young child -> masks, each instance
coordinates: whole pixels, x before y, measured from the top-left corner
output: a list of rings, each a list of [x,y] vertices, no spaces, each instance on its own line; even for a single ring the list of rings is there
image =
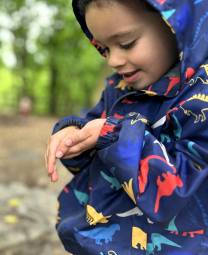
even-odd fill
[[[208,178],[208,76],[208,29],[208,5],[207,1],[185,0],[178,1],[170,0],[79,0],[73,0],[73,6],[76,17],[84,32],[99,51],[105,57],[108,64],[116,71],[106,82],[106,87],[97,105],[83,118],[71,116],[65,118],[56,124],[47,149],[46,158],[48,172],[53,182],[57,180],[56,163],[57,157],[76,176],[62,191],[59,198],[60,207],[57,230],[66,250],[77,255],[141,255],[197,255],[208,254]]]

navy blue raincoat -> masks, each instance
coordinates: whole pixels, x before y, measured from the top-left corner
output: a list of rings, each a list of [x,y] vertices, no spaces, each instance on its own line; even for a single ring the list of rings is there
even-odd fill
[[[76,255],[200,255],[208,255],[208,118],[208,2],[204,0],[148,0],[149,4],[159,11],[164,19],[172,28],[176,35],[181,58],[180,63],[155,83],[148,86],[146,90],[136,91],[127,88],[122,78],[116,73],[106,80],[106,86],[98,103],[84,118],[70,116],[61,120],[55,125],[54,132],[71,125],[82,127],[91,120],[102,117],[108,118],[101,131],[95,150],[88,151],[71,160],[62,160],[62,162],[75,176],[71,182],[64,188],[59,197],[59,219],[57,225],[57,231],[66,250]],[[73,0],[73,6],[75,14],[84,32],[102,54],[102,49],[94,41],[86,26],[84,18],[78,11],[77,0]]]

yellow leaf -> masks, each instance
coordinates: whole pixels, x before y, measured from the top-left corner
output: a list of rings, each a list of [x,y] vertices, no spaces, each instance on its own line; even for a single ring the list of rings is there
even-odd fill
[[[18,219],[16,215],[15,215],[9,214],[11,215],[5,215],[4,218],[4,222],[8,224],[16,224],[18,221]]]
[[[20,206],[21,204],[21,200],[18,198],[12,198],[8,200],[8,205],[11,207],[16,207],[16,208]]]

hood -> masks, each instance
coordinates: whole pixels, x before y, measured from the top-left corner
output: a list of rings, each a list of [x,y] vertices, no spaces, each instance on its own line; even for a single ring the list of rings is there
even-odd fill
[[[190,79],[195,73],[199,66],[203,64],[208,57],[208,1],[206,0],[145,0],[152,6],[160,13],[164,20],[170,27],[176,35],[178,46],[180,53],[180,71],[181,81],[186,81]],[[73,0],[72,4],[73,6],[74,13],[83,31],[88,38],[101,54],[103,54],[103,49],[97,44],[92,35],[88,29],[86,25],[85,18],[79,13],[77,0]]]

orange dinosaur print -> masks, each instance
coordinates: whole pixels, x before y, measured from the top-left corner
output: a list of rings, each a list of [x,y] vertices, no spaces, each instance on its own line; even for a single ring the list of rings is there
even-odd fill
[[[175,172],[176,174],[176,170],[174,166],[170,166],[167,161],[167,160],[160,156],[156,155],[151,155],[145,158],[140,161],[140,173],[138,178],[139,188],[140,193],[143,193],[145,190],[145,186],[146,188],[147,181],[149,170],[149,165],[148,165],[150,160],[152,159],[156,159],[162,161],[168,165],[168,166],[172,168],[174,174]]]
[[[181,178],[177,175],[175,175],[169,172],[165,173],[163,173],[162,176],[164,179],[165,180],[161,180],[161,176],[158,176],[157,181],[158,190],[157,193],[155,205],[154,212],[157,213],[159,209],[160,199],[165,196],[171,196],[176,188],[179,187],[181,188],[183,186],[183,182]]]

